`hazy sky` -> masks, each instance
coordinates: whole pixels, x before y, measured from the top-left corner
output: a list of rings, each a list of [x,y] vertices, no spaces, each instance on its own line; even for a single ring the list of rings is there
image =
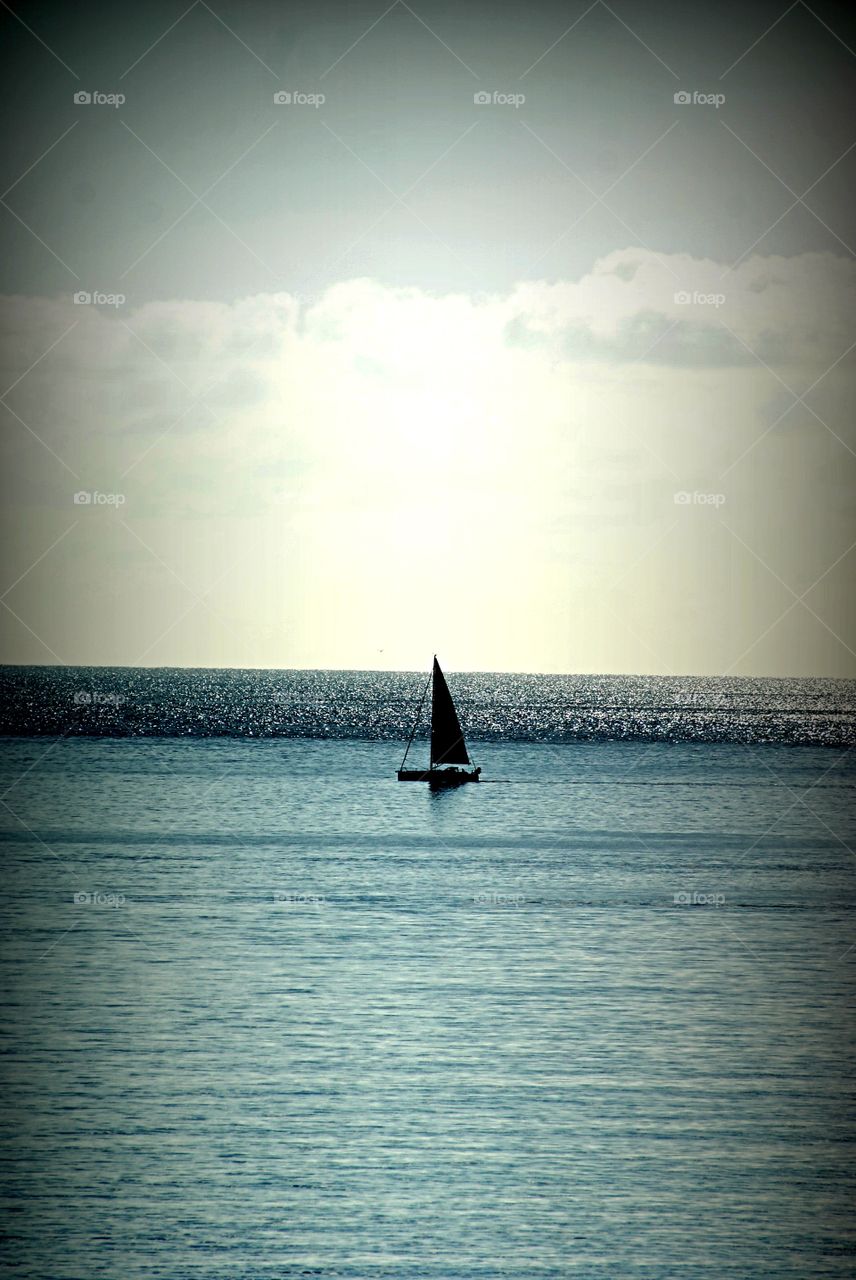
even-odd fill
[[[425,667],[436,650],[450,669],[856,675],[854,468],[854,28],[836,5],[533,4],[529,6],[197,3],[118,10],[38,4],[2,10],[7,134],[3,161],[2,400],[5,531],[2,661],[138,665]]]

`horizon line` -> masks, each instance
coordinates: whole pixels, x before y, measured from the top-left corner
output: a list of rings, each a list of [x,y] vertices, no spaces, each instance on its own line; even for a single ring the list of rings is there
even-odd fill
[[[327,666],[321,667],[297,666],[250,666],[191,664],[136,665],[121,663],[60,663],[16,662],[2,661],[0,670],[28,668],[48,670],[178,671],[230,671],[336,673],[418,674],[430,669],[430,665],[426,667],[358,667]],[[856,683],[856,675],[827,675],[808,673],[745,675],[729,673],[710,673],[690,672],[665,674],[640,671],[545,671],[541,670],[444,668],[453,674],[529,676],[551,676],[561,678],[618,678],[676,680],[702,679],[713,680],[817,680],[847,683]]]

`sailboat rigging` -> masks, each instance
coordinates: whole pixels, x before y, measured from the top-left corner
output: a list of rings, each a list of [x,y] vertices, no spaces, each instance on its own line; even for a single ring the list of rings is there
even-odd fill
[[[455,706],[442,671],[435,655],[432,669],[421,698],[402,762],[397,774],[398,781],[427,781],[433,786],[453,786],[472,781],[479,781],[481,768],[473,768]],[[405,763],[418,726],[429,685],[432,687],[431,728],[429,766],[427,770],[405,769]]]

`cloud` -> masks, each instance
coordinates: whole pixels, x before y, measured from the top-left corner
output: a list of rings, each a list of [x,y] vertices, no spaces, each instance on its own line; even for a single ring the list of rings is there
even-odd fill
[[[670,457],[669,424],[685,432],[705,421],[712,397],[729,401],[728,383],[715,378],[740,376],[739,431],[764,430],[787,405],[788,393],[763,366],[767,364],[803,388],[841,356],[849,344],[847,306],[856,266],[828,254],[750,259],[727,275],[720,264],[629,249],[607,255],[577,282],[525,282],[506,295],[431,294],[416,288],[391,288],[365,278],[338,284],[308,305],[285,293],[260,295],[231,304],[186,300],[153,302],[138,308],[80,306],[67,299],[6,298],[2,310],[6,386],[30,369],[10,394],[9,405],[75,469],[147,477],[143,505],[254,510],[287,494],[296,505],[390,501],[407,484],[424,498],[433,483],[460,500],[464,491],[508,492],[531,483],[549,493],[595,454],[599,473],[638,472],[645,454],[626,431],[616,446],[614,419],[631,413],[638,428],[656,420],[667,433],[662,443]],[[696,465],[711,451],[698,439]]]
[[[727,275],[720,264],[629,249],[607,255],[577,282],[525,282],[506,295],[432,295],[419,289],[390,288],[365,278],[336,285],[310,305],[280,292],[227,303],[164,300],[133,309],[73,305],[70,299],[7,298],[2,308],[3,378],[7,386],[32,367],[11,392],[9,404],[57,448],[80,453],[92,439],[120,466],[161,438],[160,457],[179,454],[188,437],[214,461],[221,445],[257,473],[281,471],[285,459],[299,453],[305,462],[329,467],[334,455],[359,470],[390,471],[423,440],[432,442],[434,458],[449,459],[455,451],[465,469],[472,442],[487,452],[520,447],[522,430],[534,445],[550,427],[570,433],[590,420],[585,397],[595,387],[618,398],[642,377],[652,394],[682,370],[761,370],[763,365],[823,373],[849,346],[848,307],[856,265],[827,254],[750,259]]]
[[[730,272],[721,264],[684,255],[659,256],[643,250],[616,251],[596,263],[592,271],[577,282],[524,284],[510,296],[509,342],[532,348],[542,346],[562,359],[595,359],[619,363],[643,359],[656,364],[693,367],[751,365],[759,358],[769,364],[828,365],[846,350],[851,340],[851,312],[856,263],[824,252],[790,257],[750,258]]]
[[[300,608],[291,625],[302,646],[292,662],[366,662],[381,623],[404,653],[435,620],[474,610],[483,631],[473,641],[472,665],[597,668],[599,644],[621,653],[606,613],[598,625],[575,616],[601,606],[614,579],[623,584],[614,606],[637,621],[649,647],[668,653],[659,629],[704,617],[719,648],[708,669],[728,657],[728,629],[711,616],[704,581],[730,582],[735,545],[715,522],[723,513],[779,572],[809,585],[848,544],[850,509],[838,502],[827,512],[823,485],[847,466],[849,364],[840,358],[850,344],[847,309],[855,266],[830,255],[751,259],[728,274],[722,264],[630,249],[608,255],[577,281],[529,281],[504,294],[436,294],[360,278],[339,284],[309,303],[280,292],[225,303],[178,300],[115,308],[76,305],[69,299],[6,299],[2,320],[9,405],[79,477],[79,483],[9,414],[5,429],[9,509],[52,509],[66,519],[74,488],[126,493],[122,516],[168,564],[181,547],[183,577],[203,587],[231,554],[239,565],[232,610],[245,627],[263,617],[268,634],[280,634],[279,609]],[[73,600],[75,574],[121,587],[123,556],[101,539],[89,512],[74,536],[87,542],[61,587]],[[759,593],[739,605],[747,644],[770,623],[779,600]],[[675,492],[728,492],[724,511],[674,507]],[[192,662],[202,631],[154,657]],[[575,658],[554,615],[574,599]],[[820,378],[807,410],[796,408],[776,424],[792,397]],[[205,661],[241,661],[238,651],[211,649]],[[33,541],[33,559],[63,530],[58,528]],[[682,520],[678,560],[668,530]],[[673,649],[687,654],[693,647],[682,630]],[[811,510],[811,530],[788,513]],[[650,543],[645,574],[631,571]],[[624,669],[645,669],[639,653]]]

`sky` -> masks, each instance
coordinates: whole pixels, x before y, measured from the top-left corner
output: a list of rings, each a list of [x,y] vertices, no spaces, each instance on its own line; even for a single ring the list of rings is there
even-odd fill
[[[108,12],[97,6],[11,5],[0,12],[6,61],[0,300],[4,544],[0,660],[10,663],[424,669],[435,651],[449,670],[856,676],[854,468],[854,25],[836,5],[533,4],[529,5],[195,3]]]

